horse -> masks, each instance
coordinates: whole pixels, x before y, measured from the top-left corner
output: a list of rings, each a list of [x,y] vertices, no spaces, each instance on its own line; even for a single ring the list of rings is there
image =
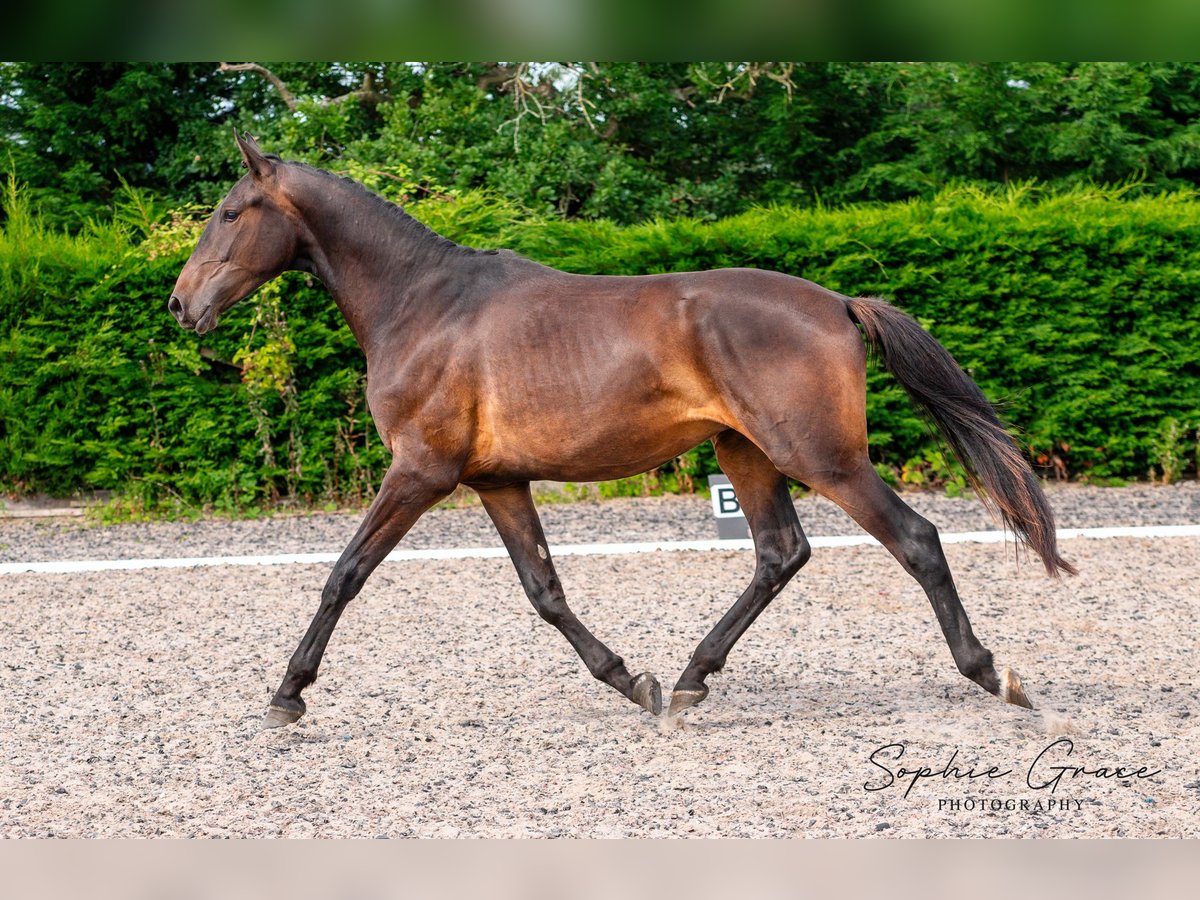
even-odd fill
[[[944,347],[907,314],[882,299],[846,296],[796,276],[748,268],[627,276],[569,274],[506,251],[469,249],[437,234],[395,205],[352,180],[262,151],[252,137],[233,132],[246,172],[218,205],[178,277],[167,306],[179,325],[204,336],[230,307],[285,271],[307,272],[325,285],[366,357],[368,408],[392,459],[365,517],[328,576],[316,611],[264,716],[264,729],[289,725],[306,713],[302,692],[313,680],[338,619],[369,576],[423,513],[462,484],[477,492],[537,613],[565,636],[592,675],[656,717],[662,714],[662,688],[651,672],[632,675],[621,658],[582,624],[567,604],[530,492],[532,480],[587,482],[642,474],[709,440],[746,513],[757,562],[751,583],[696,647],[672,691],[668,715],[676,716],[707,698],[707,676],[721,669],[738,639],[810,558],[810,547],[789,494],[789,477],[831,499],[890,552],[928,595],[959,673],[1006,702],[1033,708],[1016,672],[999,668],[971,628],[933,525],[910,508],[879,476],[868,457],[865,405],[869,347],[962,461],[982,501],[1055,578],[1076,570],[1059,555],[1052,511],[1035,474],[985,396]]]

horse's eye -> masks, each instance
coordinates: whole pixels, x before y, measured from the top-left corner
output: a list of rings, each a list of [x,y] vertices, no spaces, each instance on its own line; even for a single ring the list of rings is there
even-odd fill
[[[238,211],[232,210],[224,210],[222,217],[224,222],[232,222],[237,219],[239,214]]]

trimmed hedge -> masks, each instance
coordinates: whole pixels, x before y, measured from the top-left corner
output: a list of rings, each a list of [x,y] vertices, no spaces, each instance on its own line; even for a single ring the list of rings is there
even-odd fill
[[[479,246],[504,246],[568,271],[620,274],[754,266],[800,275],[845,293],[885,296],[912,313],[944,343],[1020,431],[1034,461],[1051,473],[1094,478],[1176,477],[1194,469],[1200,410],[1200,203],[1191,193],[1125,200],[1118,191],[1098,190],[1048,196],[1027,188],[996,195],[954,190],[929,201],[834,210],[761,209],[711,224],[679,219],[623,228],[606,222],[538,220],[477,193],[413,208],[417,217],[454,240]],[[116,490],[148,507],[167,503],[238,511],[281,500],[347,502],[369,496],[388,463],[365,410],[363,364],[357,347],[324,289],[291,274],[225,315],[221,328],[201,339],[178,328],[164,308],[169,291],[199,232],[196,219],[178,215],[168,225],[98,225],[79,238],[43,229],[14,188],[6,197],[7,225],[0,234],[0,492]],[[886,374],[871,372],[868,402],[872,454],[881,469],[907,481],[955,479],[899,387]],[[657,484],[671,489],[712,468],[711,450],[700,450],[658,473]]]

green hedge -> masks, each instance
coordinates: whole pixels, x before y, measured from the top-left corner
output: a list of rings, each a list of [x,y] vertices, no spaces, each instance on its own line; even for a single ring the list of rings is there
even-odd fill
[[[636,226],[535,219],[478,194],[420,205],[413,213],[449,237],[478,246],[508,246],[532,258],[569,271],[626,274],[748,265],[801,275],[841,292],[888,297],[919,318],[958,358],[1021,433],[1035,462],[1072,477],[1132,478],[1194,471],[1200,408],[1200,203],[1192,194],[1125,200],[1116,190],[1047,195],[1020,188],[1000,196],[957,190],[923,202],[832,210],[763,209],[711,224],[679,219]],[[0,492],[116,490],[140,503],[243,510],[274,501],[345,502],[367,497],[388,463],[365,410],[362,357],[327,294],[298,275],[288,276],[228,313],[219,329],[201,339],[178,328],[164,308],[171,286],[197,235],[197,221],[184,215],[156,226],[129,216],[72,238],[43,228],[15,189],[8,190],[0,250]],[[873,457],[882,470],[909,481],[954,477],[895,382],[873,371],[868,402]],[[711,451],[701,450],[638,485],[674,486],[712,467]]]

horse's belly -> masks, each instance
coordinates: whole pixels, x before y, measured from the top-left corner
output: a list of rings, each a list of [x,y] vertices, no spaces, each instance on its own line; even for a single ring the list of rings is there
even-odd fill
[[[563,410],[547,410],[534,421],[520,419],[498,422],[477,440],[477,451],[468,467],[466,481],[485,476],[499,480],[599,481],[631,476],[650,470],[695,447],[726,427],[703,409],[674,408],[669,404],[650,404],[627,408],[600,405],[579,415],[569,415]]]
[[[547,317],[539,321],[548,333],[508,331],[502,350],[481,354],[476,430],[470,470],[506,477],[568,481],[606,480],[645,472],[703,442],[730,424],[728,411],[712,389],[712,379],[698,366],[697,353],[683,319],[670,313],[670,304],[647,305],[628,310],[594,309],[581,303],[576,318]]]

